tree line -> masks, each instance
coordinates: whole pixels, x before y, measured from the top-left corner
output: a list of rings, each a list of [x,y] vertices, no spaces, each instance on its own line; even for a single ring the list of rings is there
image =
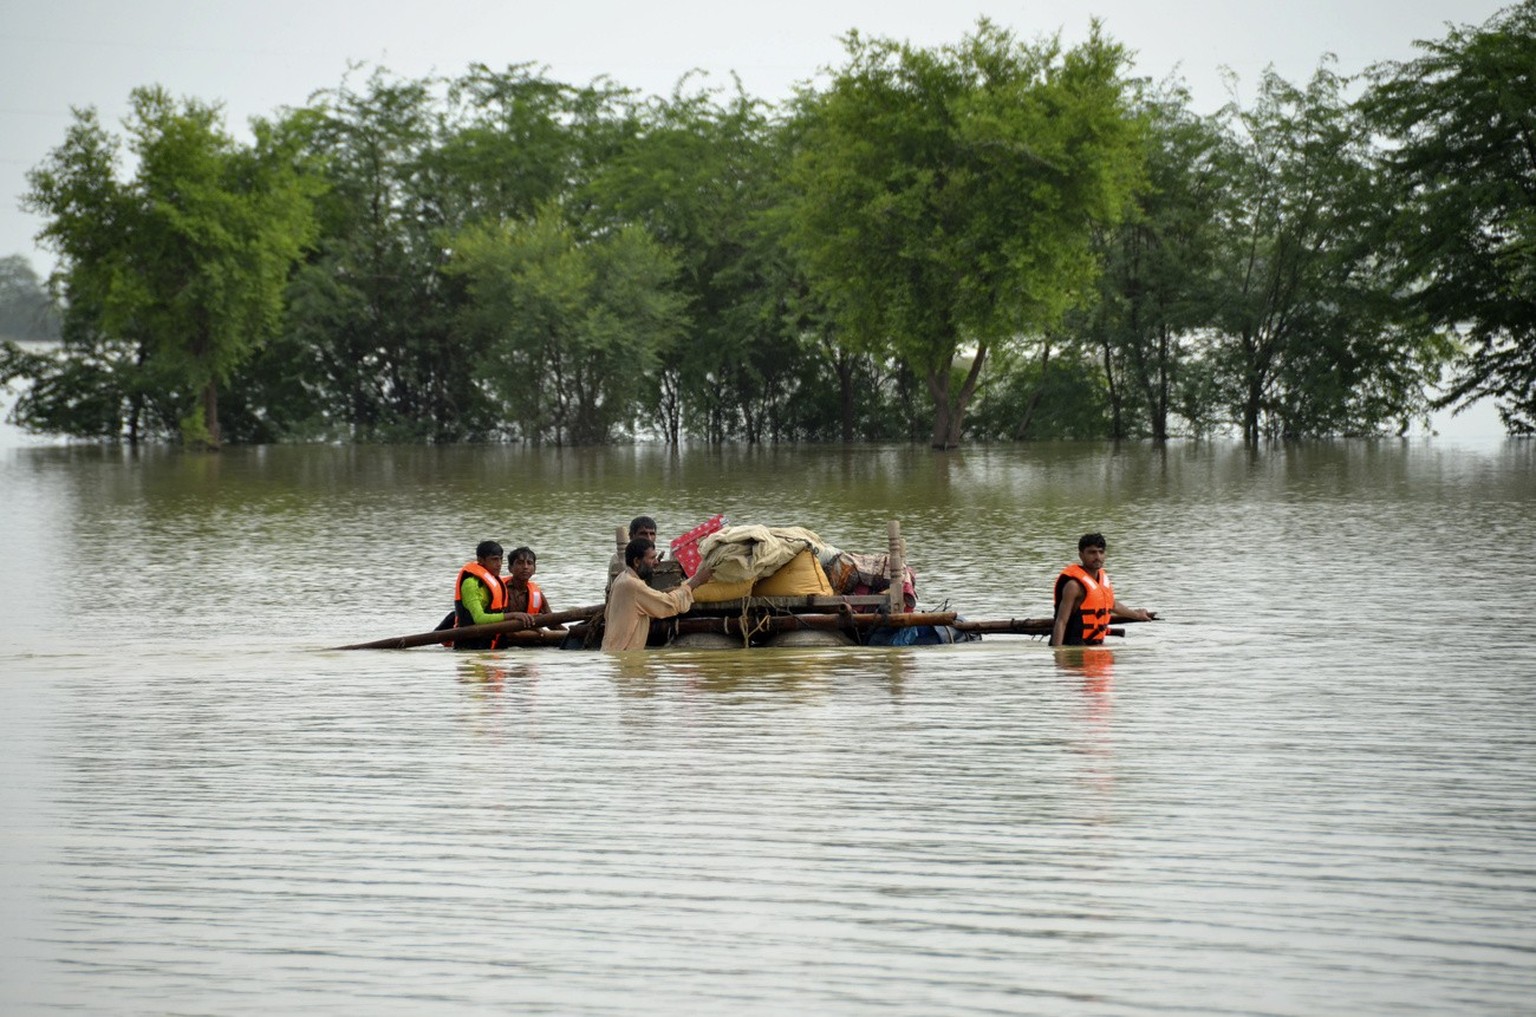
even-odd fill
[[[1132,78],[1127,53],[1095,25],[1084,43],[1028,42],[985,20],[956,44],[926,48],[850,33],[843,66],[778,106],[687,77],[667,97],[645,97],[607,80],[568,85],[527,64],[410,81],[380,69],[254,124],[248,144],[227,133],[218,105],[139,88],[120,137],[82,108],[59,145],[30,174],[24,205],[47,222],[39,238],[56,254],[57,349],[0,344],[0,382],[19,389],[12,419],[30,430],[103,440],[180,440],[192,446],[292,441],[600,443],[643,436],[669,441],[925,440],[940,448],[970,440],[1239,434],[1246,440],[1401,432],[1436,408],[1492,398],[1511,434],[1536,431],[1536,3],[1527,0],[1352,80],[1325,59],[1304,84],[1265,73],[1251,102],[1199,116],[1180,82]]]

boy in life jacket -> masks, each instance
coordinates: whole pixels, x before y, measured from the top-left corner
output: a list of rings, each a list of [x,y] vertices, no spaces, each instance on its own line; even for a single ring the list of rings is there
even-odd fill
[[[510,553],[509,574],[505,579],[507,598],[507,610],[525,612],[531,615],[554,613],[548,599],[541,587],[532,580],[537,567],[537,556],[531,548],[524,546],[515,549]]]
[[[497,541],[487,540],[476,546],[476,560],[461,567],[454,583],[455,600],[451,626],[447,617],[439,628],[449,627],[458,628],[517,619],[531,625],[529,613],[511,611],[508,606],[506,584],[500,573],[504,554],[502,546]],[[498,635],[476,639],[455,641],[453,645],[459,649],[494,649],[502,645]]]
[[[1090,533],[1081,537],[1078,545],[1081,564],[1068,565],[1057,577],[1054,590],[1054,620],[1050,642],[1052,646],[1102,644],[1112,619],[1149,621],[1157,617],[1155,612],[1125,607],[1116,599],[1113,587],[1103,567],[1106,554],[1106,540],[1100,533]]]

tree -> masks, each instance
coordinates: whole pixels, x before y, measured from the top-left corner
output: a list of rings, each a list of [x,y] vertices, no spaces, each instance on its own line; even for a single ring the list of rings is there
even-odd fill
[[[776,127],[762,103],[747,96],[736,81],[734,92],[712,89],[685,77],[668,97],[652,100],[637,109],[637,134],[599,168],[582,194],[586,227],[595,232],[632,223],[641,225],[669,251],[678,264],[677,286],[688,312],[681,336],[663,351],[656,388],[665,439],[676,444],[685,427],[716,442],[731,437],[754,442],[781,431],[785,413],[795,396],[797,369],[804,357],[798,333],[784,311],[792,270],[768,213],[777,201],[781,169]]]
[[[1136,106],[1147,124],[1145,137],[1146,182],[1122,224],[1096,230],[1096,243],[1105,267],[1095,305],[1081,316],[1074,330],[1100,349],[1110,402],[1111,437],[1124,438],[1135,430],[1165,441],[1179,400],[1181,376],[1192,353],[1194,334],[1209,321],[1217,217],[1230,179],[1223,158],[1228,136],[1221,120],[1193,115],[1187,93],[1181,86],[1167,84],[1142,90]],[[1138,426],[1129,419],[1132,411],[1142,416]]]
[[[321,237],[291,286],[284,342],[310,353],[285,365],[288,377],[315,394],[311,408],[295,407],[302,416],[319,416],[311,426],[358,440],[453,440],[479,434],[492,424],[474,385],[474,352],[456,348],[452,316],[439,271],[449,258],[440,234],[444,228],[442,181],[427,183],[424,168],[439,140],[440,118],[432,81],[399,81],[376,69],[358,90],[348,84],[317,96],[308,107],[289,113],[282,125],[323,173],[328,187],[316,206]]]
[[[558,208],[550,204],[530,223],[483,224],[466,229],[455,241],[450,273],[465,278],[471,298],[461,317],[461,329],[486,350],[480,361],[487,391],[496,397],[503,417],[517,426],[516,436],[528,441],[585,444],[604,442],[633,421],[642,402],[647,374],[655,368],[665,347],[675,339],[681,324],[681,302],[671,287],[676,268],[668,253],[639,227],[632,226],[601,237],[584,239],[564,221]]]
[[[23,255],[12,255],[0,259],[0,337],[16,339],[59,339],[59,324],[57,314],[42,281]]]
[[[799,113],[808,120],[794,167],[794,242],[803,253],[812,279],[834,310],[847,341],[906,360],[925,381],[934,404],[932,445],[955,446],[993,344],[1053,325],[1087,294],[1095,269],[1090,243],[1090,222],[1116,220],[1139,174],[1138,126],[1128,112],[1121,74],[1126,55],[1094,26],[1086,43],[1065,53],[1054,40],[1031,48],[984,20],[959,45],[931,50],[849,34],[847,63],[824,93],[803,93]],[[957,382],[953,368],[960,353],[969,352],[971,367]]]
[[[1264,437],[1372,433],[1389,424],[1401,430],[1426,407],[1425,389],[1437,377],[1446,348],[1430,327],[1400,299],[1378,247],[1377,226],[1390,217],[1389,199],[1380,181],[1368,130],[1343,97],[1348,81],[1323,64],[1303,90],[1288,84],[1270,69],[1263,77],[1254,106],[1231,111],[1237,127],[1231,142],[1227,207],[1221,217],[1206,354],[1231,417],[1250,444]]]
[[[1482,398],[1492,398],[1509,433],[1536,434],[1536,0],[1525,0],[1495,15],[1483,27],[1454,26],[1443,40],[1415,43],[1423,55],[1409,62],[1380,64],[1372,70],[1373,87],[1362,103],[1372,122],[1392,143],[1384,158],[1401,207],[1390,241],[1403,266],[1402,284],[1411,287],[1415,303],[1434,324],[1461,332],[1465,341],[1457,364],[1459,372],[1438,405],[1461,409]]]
[[[185,444],[218,448],[221,440],[217,390],[278,326],[287,274],[311,238],[311,185],[263,122],[255,123],[256,145],[242,149],[222,130],[219,107],[189,100],[178,103],[161,88],[138,88],[132,94],[132,113],[126,124],[137,168],[132,180],[117,179],[118,141],[102,130],[93,111],[80,109],[63,145],[30,174],[24,206],[50,218],[40,237],[58,252],[65,307],[65,349],[53,367],[42,365],[37,381],[82,376],[81,368],[94,364],[106,402],[127,400],[85,425],[96,435],[108,419],[125,420],[129,440],[137,440],[139,419],[146,401],[179,404],[179,429]],[[37,412],[29,423],[74,433],[65,414]]]

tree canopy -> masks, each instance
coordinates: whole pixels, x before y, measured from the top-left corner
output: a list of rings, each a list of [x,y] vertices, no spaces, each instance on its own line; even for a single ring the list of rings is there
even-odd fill
[[[1418,42],[1421,55],[1410,62],[1382,64],[1373,70],[1374,85],[1362,105],[1391,143],[1384,151],[1389,181],[1397,190],[1393,241],[1400,281],[1431,322],[1460,333],[1464,341],[1457,374],[1441,403],[1461,408],[1481,398],[1493,398],[1509,431],[1536,433],[1536,0],[1523,0],[1478,27],[1452,27],[1445,39]]]
[[[221,129],[219,108],[195,100],[177,101],[160,88],[135,89],[127,130],[136,168],[132,179],[118,179],[118,141],[103,130],[93,111],[79,111],[63,145],[31,173],[26,207],[51,217],[41,236],[61,257],[60,281],[66,302],[66,358],[50,368],[62,374],[87,369],[104,376],[91,432],[111,431],[118,422],[136,435],[150,403],[161,428],[173,415],[187,444],[217,446],[221,439],[217,390],[281,322],[288,272],[311,239],[310,187],[293,163],[293,153],[272,145],[272,133],[258,124],[256,146],[242,149]]]
[[[932,442],[938,448],[959,443],[966,408],[993,345],[1053,324],[1085,296],[1096,270],[1090,249],[1091,223],[1116,219],[1139,178],[1138,126],[1127,106],[1122,75],[1126,55],[1094,26],[1088,42],[1064,53],[1055,40],[1029,47],[985,20],[958,45],[931,50],[852,34],[845,39],[850,61],[825,92],[804,96],[800,115],[809,121],[793,167],[793,242],[803,254],[813,283],[831,306],[842,333],[865,346],[908,360],[925,380],[934,406]],[[952,375],[962,349],[969,353],[970,366],[957,389]]]
[[[1027,44],[985,19],[956,43],[928,48],[850,33],[842,65],[780,107],[690,74],[666,97],[644,97],[605,78],[571,85],[527,64],[412,79],[365,68],[233,139],[217,105],[139,88],[120,132],[80,109],[58,148],[32,170],[27,198],[59,263],[45,290],[57,301],[57,345],[0,343],[0,384],[19,388],[11,418],[29,429],[97,440],[464,442],[911,440],[946,448],[968,440],[1238,434],[1248,442],[1401,432],[1432,407],[1495,398],[1511,432],[1536,432],[1536,126],[1536,0],[1526,0],[1482,26],[1453,28],[1414,59],[1351,80],[1326,59],[1304,83],[1265,74],[1252,101],[1197,115],[1180,83],[1133,79],[1126,53],[1095,24],[1077,46],[1052,37]],[[0,311],[44,292],[13,258],[0,263]]]

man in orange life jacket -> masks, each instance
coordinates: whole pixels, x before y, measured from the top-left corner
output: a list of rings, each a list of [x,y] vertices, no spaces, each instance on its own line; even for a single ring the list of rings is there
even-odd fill
[[[1054,590],[1055,613],[1050,646],[1102,644],[1112,619],[1149,621],[1156,618],[1155,612],[1124,607],[1115,597],[1113,586],[1103,568],[1106,552],[1105,538],[1099,533],[1089,533],[1080,538],[1078,547],[1081,564],[1068,565],[1057,578]]]
[[[461,567],[455,582],[454,627],[463,627],[518,619],[529,625],[532,619],[528,613],[509,611],[506,585],[500,573],[504,554],[502,546],[497,541],[487,540],[476,546],[476,560]],[[454,642],[457,649],[492,649],[501,646],[500,637],[493,636]]]

